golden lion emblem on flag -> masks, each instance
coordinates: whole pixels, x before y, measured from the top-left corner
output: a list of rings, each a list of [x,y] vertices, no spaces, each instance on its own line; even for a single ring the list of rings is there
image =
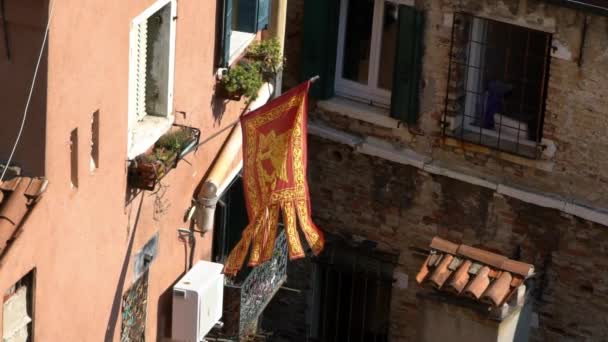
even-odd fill
[[[272,257],[276,238],[279,215],[282,212],[287,238],[290,260],[304,257],[305,253],[300,240],[297,226],[298,222],[302,232],[313,252],[318,255],[322,251],[324,244],[323,234],[314,224],[311,219],[310,204],[306,174],[307,96],[310,82],[305,82],[262,107],[242,117],[241,122],[243,133],[243,176],[245,197],[248,211],[249,223],[243,232],[241,239],[231,252],[225,264],[224,273],[228,275],[236,275],[242,266],[250,249],[249,266],[255,266],[268,260]]]

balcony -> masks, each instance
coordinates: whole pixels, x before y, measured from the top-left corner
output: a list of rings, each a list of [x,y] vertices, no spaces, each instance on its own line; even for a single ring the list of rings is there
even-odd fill
[[[287,273],[288,252],[286,236],[283,230],[277,237],[274,253],[271,260],[257,267],[244,270],[237,278],[227,281],[224,292],[224,313],[223,317],[224,327],[218,335],[225,338],[238,339],[256,334],[258,326],[258,319],[266,307],[287,279]]]

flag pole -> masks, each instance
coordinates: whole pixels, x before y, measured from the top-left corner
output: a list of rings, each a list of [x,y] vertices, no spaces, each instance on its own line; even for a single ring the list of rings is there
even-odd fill
[[[199,143],[195,148],[197,148],[211,140],[219,135],[225,131],[237,125],[240,121],[240,116],[239,119],[238,119],[233,122],[232,122],[217,132],[208,137],[204,140]],[[320,75],[316,75],[312,77],[308,80],[312,83],[314,83],[320,79]]]

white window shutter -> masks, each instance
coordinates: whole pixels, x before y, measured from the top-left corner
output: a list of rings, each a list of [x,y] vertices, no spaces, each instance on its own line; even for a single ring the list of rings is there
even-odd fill
[[[141,121],[146,115],[146,91],[147,57],[147,20],[144,20],[136,26],[135,65],[136,70],[135,73],[135,113],[138,121]]]

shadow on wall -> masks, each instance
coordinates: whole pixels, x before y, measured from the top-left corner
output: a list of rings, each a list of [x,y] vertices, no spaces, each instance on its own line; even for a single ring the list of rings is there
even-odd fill
[[[0,13],[0,74],[3,80],[11,80],[0,84],[0,102],[2,106],[2,113],[0,129],[0,163],[5,163],[8,159],[18,134],[20,128],[36,65],[39,56],[48,18],[48,1],[27,0],[23,1],[10,1],[0,0],[5,13]],[[44,176],[45,156],[47,72],[48,39],[41,60],[30,103],[27,118],[20,141],[11,164],[23,168],[23,175]]]
[[[165,341],[170,340],[171,336],[172,328],[172,291],[173,287],[185,273],[185,272],[178,277],[176,281],[169,286],[159,297],[157,304],[157,341]]]
[[[119,278],[117,284],[113,300],[110,314],[107,325],[104,341],[109,342],[113,341],[113,339],[121,307],[121,300],[129,264],[131,258],[134,240],[138,225],[144,196],[142,195],[140,199],[132,229],[132,230]]]
[[[211,105],[214,122],[219,126],[220,126],[226,109],[226,105],[227,101],[215,95],[211,97]],[[215,88],[214,91],[215,93]]]

